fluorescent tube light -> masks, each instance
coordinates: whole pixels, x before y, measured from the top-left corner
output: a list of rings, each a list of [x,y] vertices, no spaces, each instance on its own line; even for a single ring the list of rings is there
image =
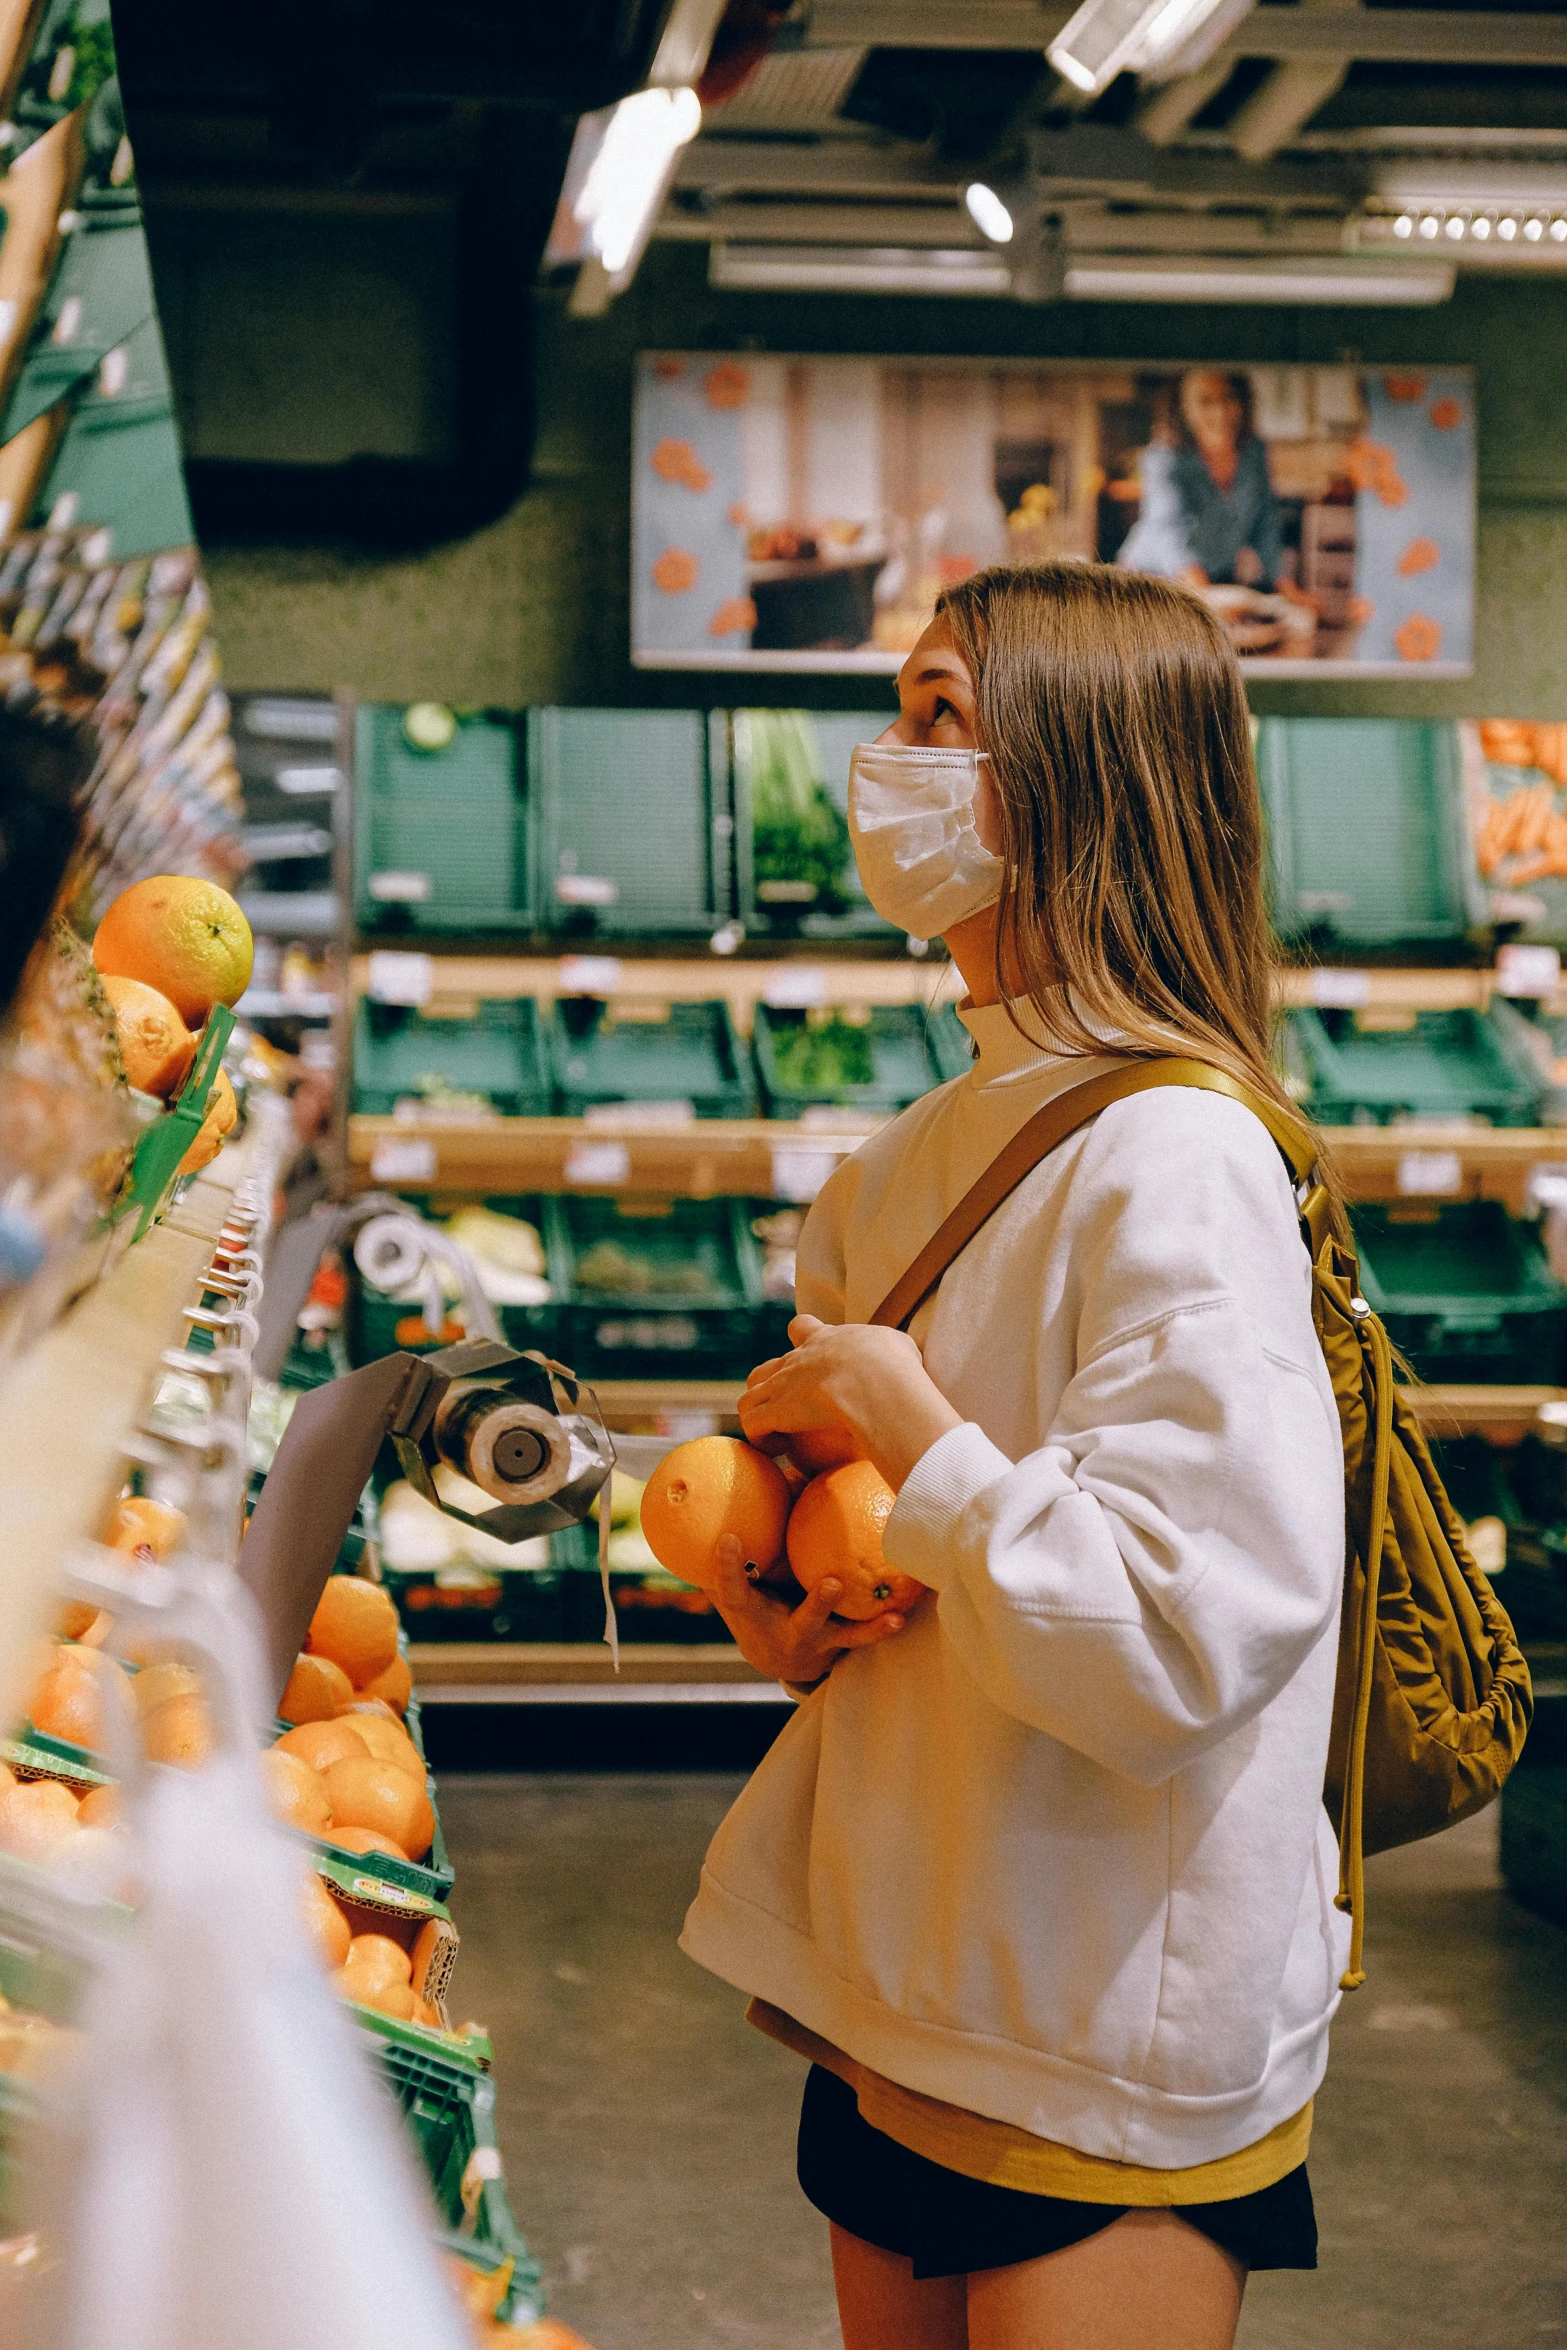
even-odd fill
[[[1011,272],[999,254],[971,249],[740,244],[716,241],[710,248],[709,281],[714,287],[753,290],[914,293],[1003,296],[1011,292]]]
[[[1005,245],[1013,239],[1014,225],[1012,214],[998,194],[984,182],[973,182],[964,191],[964,204],[972,220],[989,242],[995,245]]]
[[[1085,256],[1068,263],[1065,283],[1068,296],[1077,299],[1140,301],[1419,306],[1435,305],[1451,297],[1455,274],[1451,264],[1439,258],[1404,268],[1357,267],[1353,261],[1234,261]]]
[[[613,107],[580,117],[545,258],[546,267],[572,262],[598,262],[614,291],[621,291],[633,276],[666,193],[680,149],[696,135],[702,120],[701,105],[692,87],[643,89]]]
[[[1122,69],[1149,70],[1193,46],[1205,23],[1226,0],[1085,0],[1047,50],[1049,62],[1061,76],[1086,95],[1102,91]]]

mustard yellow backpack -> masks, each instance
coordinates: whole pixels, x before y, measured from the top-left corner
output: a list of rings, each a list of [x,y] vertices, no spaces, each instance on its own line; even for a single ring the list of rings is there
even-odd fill
[[[1495,1798],[1520,1752],[1533,1713],[1529,1673],[1508,1617],[1472,1556],[1407,1395],[1397,1384],[1388,1335],[1360,1292],[1355,1253],[1334,1238],[1310,1134],[1255,1091],[1201,1060],[1171,1057],[1142,1061],[1068,1089],[1032,1117],[966,1194],[870,1320],[903,1329],[967,1242],[1014,1188],[1061,1142],[1111,1103],[1152,1087],[1181,1086],[1221,1093],[1243,1104],[1264,1123],[1290,1168],[1313,1272],[1313,1317],[1336,1397],[1344,1444],[1347,1546],[1339,1657],[1324,1799],[1337,1826],[1340,1850],[1339,1904],[1353,1919],[1346,1989],[1363,1982],[1364,1855],[1421,1839],[1479,1810]]]

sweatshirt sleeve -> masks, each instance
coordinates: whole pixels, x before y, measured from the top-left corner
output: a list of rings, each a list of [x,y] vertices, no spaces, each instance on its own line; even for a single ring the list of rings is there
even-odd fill
[[[1003,1711],[1142,1784],[1158,1784],[1257,1713],[1287,1682],[1337,1618],[1343,1561],[1342,1446],[1308,1314],[1305,1262],[1283,1173],[1246,1137],[1191,1109],[1191,1098],[1132,1151],[1122,1104],[1095,1130],[1073,1179],[1091,1198],[1074,1244],[1078,1366],[1040,1448],[1014,1462],[971,1422],[949,1431],[915,1465],[883,1538],[888,1561],[938,1591],[941,1626],[970,1672]],[[1225,1270],[1237,1247],[1248,1251],[1247,1279],[1236,1287]]]

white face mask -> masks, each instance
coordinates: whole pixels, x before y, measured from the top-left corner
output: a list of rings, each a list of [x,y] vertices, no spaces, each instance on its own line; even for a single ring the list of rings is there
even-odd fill
[[[1004,867],[1001,859],[983,845],[975,828],[973,806],[981,754],[971,749],[871,743],[854,748],[849,780],[849,825],[857,867],[870,903],[883,918],[916,938],[929,939],[1000,899]]]

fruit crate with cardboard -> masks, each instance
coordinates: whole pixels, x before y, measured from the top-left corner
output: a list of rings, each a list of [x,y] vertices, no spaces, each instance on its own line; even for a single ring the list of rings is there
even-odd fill
[[[379,1882],[436,1903],[446,1903],[454,1881],[454,1872],[442,1833],[434,1778],[426,1764],[425,1789],[433,1816],[433,1835],[428,1853],[417,1861],[378,1852],[364,1857],[334,1842],[330,1829],[315,1835],[304,1829],[296,1830],[314,1856],[332,1863],[356,1863],[372,1871]],[[404,1725],[421,1759],[425,1759],[418,1702],[410,1700]],[[291,1725],[280,1719],[267,1743],[274,1743]]]
[[[395,1116],[404,1104],[439,1115],[443,1109],[511,1117],[547,1115],[552,1103],[537,1003],[530,997],[481,999],[429,1008],[381,1003],[365,995],[357,1004],[354,1027],[352,1105],[355,1114]]]
[[[1567,1288],[1552,1275],[1536,1226],[1510,1217],[1498,1202],[1479,1200],[1439,1207],[1422,1201],[1356,1206],[1353,1217],[1363,1292],[1416,1372],[1426,1380],[1510,1384],[1556,1384],[1567,1372]]]
[[[732,916],[732,835],[723,720],[694,710],[632,710],[543,707],[526,712],[527,789],[534,826],[539,926],[563,940],[634,937],[708,938]]]
[[[363,704],[356,718],[355,910],[360,929],[382,935],[448,933],[527,934],[534,926],[529,826],[517,724],[507,713],[443,713],[436,707]]]
[[[940,1015],[917,1005],[782,1007],[758,1004],[752,1040],[766,1114],[773,1119],[798,1119],[813,1110],[829,1108],[893,1116],[959,1071],[956,1048]]]
[[[621,999],[565,998],[554,1003],[547,1026],[547,1048],[557,1107],[562,1115],[589,1119],[623,1105],[638,1105],[646,1117],[662,1112],[672,1120],[752,1117],[757,1114],[757,1094],[751,1067],[725,1000],[666,1003],[629,996]]]
[[[1481,1121],[1500,1127],[1538,1125],[1546,1085],[1523,1017],[1500,998],[1484,1012],[1471,1008],[1419,1011],[1368,1006],[1359,1010],[1296,1008],[1288,1012],[1281,1041],[1287,1082],[1315,1122],[1326,1125],[1389,1124],[1405,1119]]]
[[[383,2069],[421,2155],[444,2231],[441,2241],[450,2252],[482,2269],[498,2269],[509,2260],[513,2266],[496,2314],[503,2322],[522,2325],[539,2318],[544,2306],[540,2269],[521,2234],[507,2198],[495,2124],[495,2089],[489,2078],[435,2052],[426,2053],[389,2038],[379,2048]]]
[[[681,1378],[745,1376],[754,1359],[754,1315],[762,1300],[759,1253],[743,1199],[698,1199],[566,1194],[546,1202],[546,1236],[553,1280],[560,1303],[559,1340],[562,1355],[582,1378]]]

